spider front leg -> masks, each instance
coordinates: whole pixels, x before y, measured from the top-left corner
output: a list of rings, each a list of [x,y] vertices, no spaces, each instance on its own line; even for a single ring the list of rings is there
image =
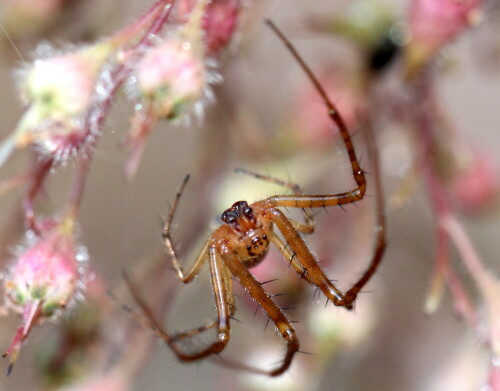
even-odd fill
[[[270,218],[282,234],[286,243],[283,242],[279,237],[274,234],[271,237],[272,242],[276,245],[279,250],[290,262],[298,274],[314,285],[318,287],[323,293],[329,299],[337,306],[343,306],[349,309],[352,309],[352,303],[345,302],[345,297],[335,285],[331,282],[318,265],[317,261],[310,251],[297,230],[293,226],[289,220],[279,209],[273,208],[269,208],[268,212]]]
[[[303,192],[298,184],[291,182],[289,182],[253,171],[242,168],[236,168],[235,172],[243,173],[254,177],[258,179],[279,185],[288,188],[297,196],[303,195]],[[304,216],[304,223],[301,223],[292,219],[289,220],[295,228],[301,232],[308,234],[314,232],[315,226],[313,217],[306,209],[302,209]]]
[[[281,231],[290,245],[295,245],[298,249],[294,250],[301,263],[307,263],[302,265],[305,268],[311,267],[315,261],[307,249],[303,241],[285,216],[276,212],[278,207],[286,207],[309,208],[342,205],[356,202],[365,197],[367,184],[365,174],[360,165],[350,134],[342,117],[309,67],[291,43],[272,21],[268,20],[267,24],[277,35],[305,73],[321,97],[332,121],[337,126],[349,158],[353,177],[357,186],[351,191],[336,194],[318,195],[293,195],[273,196],[263,202],[276,211],[273,215],[274,221]],[[358,294],[375,273],[383,257],[386,245],[385,238],[385,220],[382,189],[376,144],[373,139],[372,130],[368,129],[367,133],[368,143],[372,151],[374,165],[377,200],[377,223],[375,251],[369,266],[358,281],[343,295],[335,288],[332,293],[338,300],[332,300],[334,304],[351,308]],[[334,286],[323,280],[322,276],[316,272],[317,276],[311,276],[312,280],[318,280],[319,285],[314,282],[323,292],[332,290]]]
[[[366,180],[364,172],[360,166],[352,140],[344,120],[337,109],[316,77],[292,44],[271,20],[267,20],[266,22],[284,44],[288,50],[311,81],[324,103],[329,116],[333,123],[337,126],[348,155],[351,166],[352,174],[357,186],[351,191],[336,194],[318,195],[291,195],[275,196],[271,197],[266,200],[269,205],[273,207],[291,207],[304,208],[334,206],[357,202],[363,198],[366,192]]]
[[[171,229],[173,218],[183,192],[189,180],[190,176],[186,174],[178,191],[174,202],[164,223],[162,235],[164,240],[164,245],[167,252],[171,259],[172,264],[180,280],[185,283],[189,283],[197,275],[207,259],[206,255],[209,249],[210,239],[207,240],[198,256],[190,268],[185,272],[175,250],[171,236]]]

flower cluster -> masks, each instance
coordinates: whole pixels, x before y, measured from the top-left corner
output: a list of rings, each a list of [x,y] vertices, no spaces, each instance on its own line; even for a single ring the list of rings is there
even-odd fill
[[[33,326],[47,319],[52,319],[72,301],[76,295],[78,282],[82,281],[81,274],[84,267],[79,264],[86,260],[86,253],[84,249],[77,250],[74,237],[74,222],[72,218],[66,218],[58,222],[46,220],[43,224],[45,231],[35,238],[32,232],[28,232],[30,245],[18,256],[6,277],[4,288],[7,306],[23,315],[22,322],[5,356],[11,356],[10,372],[23,342],[28,336]]]
[[[147,136],[158,120],[178,120],[189,115],[190,107],[202,104],[207,94],[208,84],[216,79],[209,77],[208,64],[212,64],[229,44],[236,29],[240,5],[239,1],[214,3],[204,0],[176,5],[176,0],[157,0],[142,16],[121,31],[92,43],[57,50],[45,44],[38,48],[35,61],[18,72],[18,94],[26,109],[14,131],[4,139],[0,147],[0,167],[16,150],[30,149],[36,157],[27,172],[7,181],[9,190],[22,182],[28,186],[22,201],[27,241],[25,250],[16,255],[4,277],[5,307],[22,315],[22,323],[4,356],[10,356],[10,372],[22,345],[34,327],[47,319],[55,319],[73,302],[79,291],[84,291],[86,283],[81,262],[86,253],[75,240],[75,227],[80,219],[80,212],[87,176],[98,141],[104,130],[104,124],[117,94],[124,85],[133,85],[135,90],[130,96],[136,112],[132,119],[132,128],[125,144],[133,149],[125,169],[129,178],[135,174]],[[60,218],[53,219],[43,217],[36,204],[39,195],[47,188],[48,178],[60,166],[70,161],[75,162],[76,168],[68,202],[50,213]],[[62,2],[36,1],[31,8],[33,14],[40,12],[55,13]],[[16,10],[29,10],[31,2],[9,0],[3,9],[11,18],[16,18]],[[224,22],[226,14],[231,21]]]

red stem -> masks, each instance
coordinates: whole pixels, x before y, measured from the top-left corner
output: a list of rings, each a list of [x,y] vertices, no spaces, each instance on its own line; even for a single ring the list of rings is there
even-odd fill
[[[471,322],[472,326],[476,326],[478,317],[460,280],[452,270],[449,260],[449,256],[447,246],[450,239],[460,251],[456,238],[451,235],[447,227],[443,224],[452,214],[447,198],[445,190],[442,185],[436,170],[434,159],[436,155],[437,147],[434,135],[435,128],[434,124],[439,122],[439,118],[432,88],[432,82],[428,75],[422,75],[420,83],[416,88],[417,101],[421,103],[416,114],[415,123],[419,131],[418,136],[421,141],[421,155],[420,159],[424,176],[432,205],[436,213],[438,226],[438,255],[436,273],[441,273],[448,283],[455,302],[455,307],[467,322]],[[468,268],[467,256],[461,252],[461,257]],[[473,272],[469,270],[473,276]]]
[[[77,170],[69,200],[69,214],[75,218],[78,213],[80,207],[91,161],[93,156],[93,152],[102,133],[102,127],[105,120],[111,109],[114,97],[138,59],[137,57],[125,63],[118,65],[112,73],[111,78],[111,84],[107,89],[107,93],[103,100],[91,108],[87,116],[86,127],[86,136],[82,139],[91,141],[86,145],[81,157],[78,162]],[[152,7],[158,7],[158,3],[165,3],[163,11],[158,16],[151,24],[140,40],[131,50],[135,52],[144,47],[150,44],[151,37],[159,33],[168,20],[174,4],[176,0],[161,0]]]

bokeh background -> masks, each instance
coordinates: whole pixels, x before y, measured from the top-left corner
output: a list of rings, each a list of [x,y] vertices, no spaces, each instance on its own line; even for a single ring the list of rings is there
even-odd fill
[[[129,126],[132,104],[122,95],[117,99],[96,154],[86,190],[81,221],[82,241],[88,248],[92,265],[123,302],[133,304],[122,287],[122,270],[132,271],[162,249],[159,216],[163,216],[185,174],[193,175],[176,218],[176,236],[182,256],[193,258],[200,240],[217,226],[220,213],[240,198],[252,202],[285,190],[233,172],[234,167],[246,167],[300,183],[308,193],[338,192],[350,186],[349,165],[335,136],[318,141],[307,140],[308,124],[315,124],[322,110],[308,109],[308,81],[274,35],[263,24],[264,18],[272,18],[287,34],[314,70],[337,73],[336,83],[349,84],[342,75],[352,75],[360,56],[350,42],[320,28],[321,24],[346,13],[348,2],[314,1],[245,1],[238,32],[216,68],[225,81],[213,87],[215,99],[206,104],[204,118],[174,124],[160,123],[150,139],[140,169],[129,184],[121,176],[125,155],[119,147]],[[382,266],[359,299],[355,311],[349,314],[314,296],[314,288],[304,286],[275,251],[257,272],[262,279],[279,278],[268,287],[272,293],[290,293],[279,300],[284,307],[291,303],[298,308],[287,312],[296,324],[303,350],[314,355],[298,355],[289,373],[275,380],[227,369],[210,360],[183,365],[158,341],[143,358],[136,379],[129,385],[132,390],[364,390],[479,390],[487,378],[489,355],[480,337],[454,314],[452,297],[446,292],[440,308],[431,316],[424,314],[424,302],[435,263],[435,217],[420,179],[400,204],[393,201],[403,179],[410,174],[416,146],[408,132],[396,124],[384,123],[383,128],[374,127],[380,152],[388,222],[388,248]],[[498,169],[500,152],[498,105],[500,101],[500,14],[491,1],[484,22],[462,36],[446,49],[439,61],[437,93],[451,127],[476,148],[493,158]],[[38,43],[45,40],[61,47],[106,36],[130,22],[146,8],[149,1],[67,1],[63,10],[55,12],[38,27],[5,14],[8,2],[0,5],[0,15],[5,32],[0,31],[0,112],[2,136],[9,134],[24,110],[16,95],[15,70],[30,60]],[[374,235],[374,201],[373,178],[369,179],[371,197],[345,210],[317,211],[317,231],[306,239],[329,273],[344,290],[368,262]],[[266,327],[266,317],[247,299],[243,290],[237,289],[237,311],[231,343],[223,357],[229,361],[232,357],[266,369],[283,349],[272,327]],[[172,283],[171,304],[164,321],[172,330],[197,326],[214,315],[207,269],[188,287],[170,278],[150,280],[145,284]],[[11,377],[0,380],[0,390],[43,390],[37,363],[59,330],[52,322],[35,329],[26,345]],[[500,229],[498,201],[460,217],[484,263],[497,277]],[[73,163],[54,174],[41,207],[50,212],[67,197]],[[3,224],[15,218],[20,191],[2,196],[0,207]],[[1,318],[0,346],[6,347],[20,319],[13,315]],[[2,168],[1,179],[26,167],[26,155],[20,152]],[[408,6],[407,1],[385,2],[393,14],[404,19]],[[370,172],[370,158],[362,135],[355,139],[365,167]],[[22,237],[20,223],[1,242],[14,244]],[[135,346],[123,337],[121,355],[134,355]],[[455,258],[456,269],[473,293],[475,287]]]

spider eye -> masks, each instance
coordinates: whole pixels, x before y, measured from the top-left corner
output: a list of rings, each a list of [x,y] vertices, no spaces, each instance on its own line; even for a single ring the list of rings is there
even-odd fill
[[[233,224],[235,223],[237,219],[233,212],[230,210],[225,210],[221,216],[222,221],[228,224]]]
[[[247,206],[247,207],[244,208],[243,211],[244,216],[248,218],[249,219],[253,219],[253,212],[252,208],[251,208]]]
[[[231,209],[243,209],[248,206],[248,203],[245,201],[237,201],[232,205]]]

